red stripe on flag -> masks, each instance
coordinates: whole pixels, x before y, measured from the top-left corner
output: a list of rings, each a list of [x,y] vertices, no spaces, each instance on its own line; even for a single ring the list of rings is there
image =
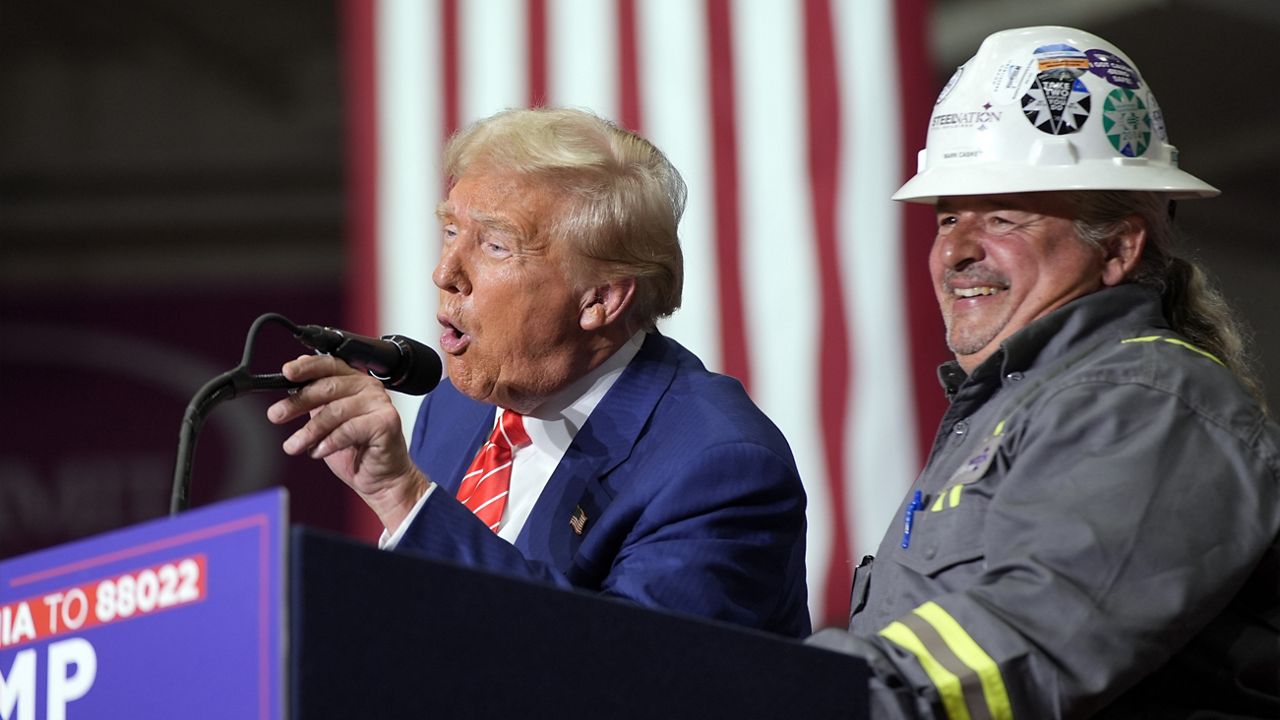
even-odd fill
[[[459,127],[460,109],[460,81],[461,65],[458,35],[458,15],[457,0],[441,0],[441,58],[443,101],[443,112],[442,125],[445,138],[453,134]]]
[[[642,132],[638,76],[638,52],[636,34],[635,7],[634,0],[617,0],[617,22],[619,57],[618,63],[620,96],[619,101],[620,125],[635,132]]]
[[[538,107],[545,104],[548,96],[547,89],[547,21],[546,0],[527,0],[528,15],[527,26],[528,66],[527,70],[528,102],[529,107]]]
[[[726,373],[739,379],[749,391],[750,386],[740,264],[740,240],[738,202],[738,173],[730,0],[707,0],[710,107],[713,165],[715,242],[717,251],[717,272],[723,369]]]
[[[903,264],[909,352],[912,361],[911,374],[914,392],[918,457],[921,466],[931,446],[936,428],[946,410],[945,397],[938,384],[936,366],[951,357],[946,349],[943,326],[928,271],[928,259],[934,234],[934,215],[929,207],[913,203],[903,203]],[[925,42],[929,0],[897,0],[895,4],[897,44],[903,126],[903,181],[915,174],[917,151],[924,147],[928,121],[936,91],[941,88],[931,73],[931,55]],[[911,478],[902,480],[904,488]]]
[[[345,326],[356,332],[375,335],[378,327],[377,289],[378,225],[377,218],[378,172],[377,95],[378,91],[376,53],[376,3],[365,0],[345,0],[342,5],[342,38],[346,72],[344,77],[346,130],[347,265],[345,279]],[[347,498],[345,530],[355,537],[376,537],[380,527],[376,517],[369,512],[367,506],[353,493]]]
[[[342,6],[343,49],[346,71],[344,79],[346,94],[344,105],[346,118],[347,260],[345,281],[346,309],[345,326],[357,332],[375,334],[377,327],[376,283],[377,279],[377,103],[375,3],[359,0],[346,0]]]
[[[850,381],[849,339],[837,235],[840,148],[841,144],[839,86],[830,11],[828,0],[806,0],[804,11],[808,125],[808,154],[813,215],[817,253],[821,312],[818,360],[819,383],[816,401],[821,419],[823,455],[827,466],[833,534],[825,587],[821,589],[826,616],[820,622],[825,625],[847,621],[851,575],[848,539],[853,531],[846,504],[844,439]]]

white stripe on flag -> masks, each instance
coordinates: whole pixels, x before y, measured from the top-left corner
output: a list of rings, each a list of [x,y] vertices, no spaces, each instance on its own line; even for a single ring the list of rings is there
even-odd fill
[[[737,12],[733,18],[738,140],[744,302],[753,398],[785,434],[790,444],[809,498],[808,573],[812,609],[821,616],[822,584],[831,550],[828,478],[823,454],[817,405],[819,374],[817,354],[820,300],[808,163],[803,5],[787,0],[752,3],[750,12]]]
[[[702,3],[685,0],[654,0],[636,3],[636,16],[642,132],[661,148],[682,175],[688,187],[688,201],[680,228],[684,266],[683,307],[660,325],[661,330],[694,352],[713,370],[722,367],[719,343],[716,265],[713,222],[714,201],[710,149],[709,91],[707,86],[706,21]]]
[[[901,208],[888,198],[901,182],[901,120],[899,112],[896,37],[891,0],[867,0],[855,3],[833,3],[845,114],[842,173],[846,180],[839,203],[843,271],[853,329],[850,351],[855,374],[850,415],[846,427],[848,514],[856,531],[851,558],[874,552],[917,468],[915,444],[916,433],[905,335],[907,330],[903,288]]]
[[[584,108],[615,121],[618,117],[616,3],[611,0],[548,0],[547,54],[548,58],[548,95],[551,104]]]
[[[528,54],[527,31],[528,14],[525,0],[457,0],[459,14],[460,78],[459,86],[460,122],[463,126],[504,109],[525,106],[527,102],[527,78]]]
[[[438,230],[433,208],[441,194],[438,169],[441,137],[439,42],[438,24],[439,6],[435,0],[381,0],[376,8],[376,63],[378,109],[377,284],[378,333],[397,333],[415,338],[438,349],[435,317],[436,293],[429,277],[438,259]],[[392,400],[400,413],[407,437],[421,399],[392,392]]]

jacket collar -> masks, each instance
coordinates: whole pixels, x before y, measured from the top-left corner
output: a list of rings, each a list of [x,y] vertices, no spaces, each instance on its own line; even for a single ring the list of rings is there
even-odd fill
[[[552,533],[560,534],[589,486],[598,486],[602,478],[628,458],[659,402],[674,378],[677,365],[671,343],[657,333],[650,333],[634,358],[582,426],[543,491],[526,525],[515,543],[520,548],[554,545],[549,542]]]
[[[983,380],[989,376],[1006,377],[1014,373],[1023,373],[1037,366],[1052,362],[1065,356],[1082,343],[1096,337],[1122,333],[1125,329],[1141,327],[1168,327],[1162,314],[1160,297],[1157,292],[1144,286],[1128,283],[1097,291],[1076,299],[1028,325],[1004,341],[998,350],[967,375],[954,360],[944,363],[938,367],[939,381],[950,399],[965,382]]]

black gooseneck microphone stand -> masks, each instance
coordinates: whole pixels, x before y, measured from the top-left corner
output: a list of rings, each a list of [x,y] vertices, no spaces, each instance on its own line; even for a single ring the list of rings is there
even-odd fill
[[[170,502],[170,516],[188,510],[193,458],[198,434],[208,414],[220,403],[246,393],[297,388],[303,384],[287,380],[281,373],[253,374],[248,369],[256,336],[263,325],[269,322],[280,324],[297,334],[300,327],[279,314],[269,313],[257,317],[248,332],[240,365],[211,379],[197,391],[186,408],[180,429],[178,449]]]

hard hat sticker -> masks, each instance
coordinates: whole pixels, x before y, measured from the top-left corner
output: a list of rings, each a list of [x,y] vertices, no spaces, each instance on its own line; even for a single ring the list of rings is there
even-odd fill
[[[1090,116],[1091,96],[1086,86],[1079,78],[1081,71],[1069,67],[1040,73],[1022,100],[1022,107],[1025,117],[1040,131],[1055,135],[1076,133]]]
[[[1005,61],[997,68],[992,78],[990,91],[993,102],[998,105],[1011,103],[1026,92],[1033,78],[1033,73],[1031,69],[1035,64],[1033,60],[1027,59]]]
[[[965,69],[965,65],[960,65],[954,72],[951,77],[940,92],[935,102],[935,106],[942,103],[959,81]]]
[[[1154,95],[1148,89],[1146,96],[1147,104],[1149,109],[1152,127],[1153,131],[1160,140],[1167,143],[1168,137],[1162,111],[1157,102]]]
[[[1089,68],[1089,60],[1085,53],[1070,45],[1064,44],[1055,44],[1038,47],[1033,53],[1038,62],[1038,69],[1042,72],[1069,69],[1082,73]]]
[[[1141,80],[1136,70],[1117,55],[1104,50],[1095,49],[1085,51],[1089,61],[1089,71],[1116,86],[1133,90],[1141,88]]]
[[[1116,150],[1127,157],[1137,157],[1145,153],[1151,141],[1151,123],[1148,111],[1142,100],[1132,91],[1122,88],[1113,91],[1107,95],[1103,105],[1102,122],[1107,138]]]

